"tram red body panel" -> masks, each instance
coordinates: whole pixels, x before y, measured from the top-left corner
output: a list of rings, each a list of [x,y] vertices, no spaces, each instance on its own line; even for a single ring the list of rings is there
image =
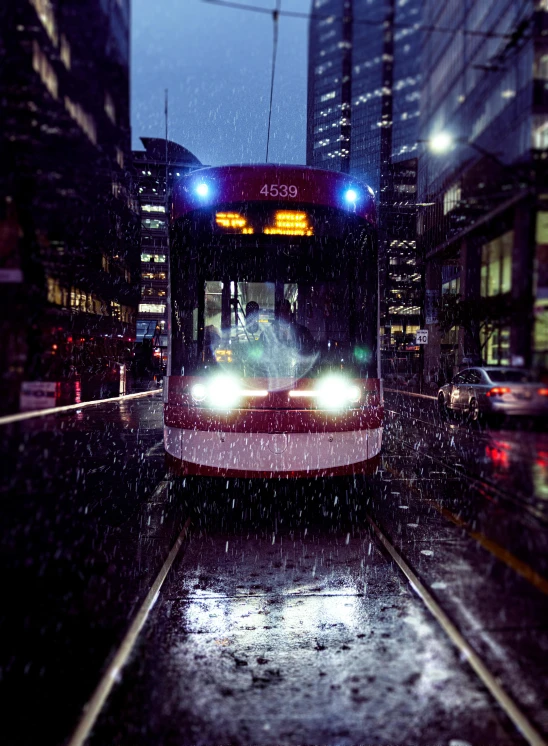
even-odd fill
[[[175,220],[194,210],[199,209],[209,204],[231,204],[249,201],[274,203],[282,200],[288,209],[293,205],[305,203],[340,209],[349,210],[344,195],[348,189],[356,188],[359,182],[350,176],[337,172],[327,171],[299,166],[284,166],[268,164],[245,166],[229,166],[200,169],[194,172],[176,185],[173,194],[171,219]],[[352,213],[374,224],[376,220],[376,212],[373,192],[360,185],[360,194],[352,208]],[[207,198],[200,197],[195,188],[201,183],[208,184],[209,192]],[[271,187],[276,187],[274,195]]]
[[[163,413],[166,426],[188,430],[207,430],[219,432],[294,433],[320,433],[352,431],[382,427],[383,407],[380,402],[379,380],[375,379],[356,381],[366,392],[366,401],[362,406],[342,412],[330,413],[316,408],[313,402],[289,397],[287,391],[272,391],[268,396],[239,407],[229,412],[217,411],[197,406],[189,392],[190,387],[201,379],[197,377],[169,377],[168,396]],[[264,382],[259,379],[253,379],[254,388],[263,388]],[[300,380],[299,390],[308,390],[307,380]]]

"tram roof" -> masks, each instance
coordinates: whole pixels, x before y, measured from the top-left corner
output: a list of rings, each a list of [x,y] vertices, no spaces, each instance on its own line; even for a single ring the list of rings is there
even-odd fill
[[[372,224],[376,223],[375,199],[373,191],[364,183],[347,174],[304,166],[273,164],[247,164],[243,165],[231,165],[198,169],[178,179],[174,185],[172,207],[172,219],[177,219],[194,210],[222,204],[231,204],[247,202],[284,202],[286,206],[307,204],[335,208],[365,219]],[[284,185],[286,194],[279,192]]]

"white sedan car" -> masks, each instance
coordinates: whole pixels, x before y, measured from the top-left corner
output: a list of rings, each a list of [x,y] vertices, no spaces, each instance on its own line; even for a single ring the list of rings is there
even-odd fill
[[[449,383],[441,387],[438,392],[438,407],[441,415],[462,414],[470,421],[477,421],[481,414],[535,416],[548,416],[548,384],[543,383],[531,372],[520,368],[497,367],[486,366],[469,368],[462,371]]]

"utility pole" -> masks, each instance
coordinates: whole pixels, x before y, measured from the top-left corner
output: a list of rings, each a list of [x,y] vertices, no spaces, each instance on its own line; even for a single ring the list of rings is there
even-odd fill
[[[381,78],[382,95],[381,102],[380,141],[379,217],[379,278],[380,310],[381,322],[386,322],[388,314],[388,300],[386,296],[389,262],[389,253],[390,249],[388,235],[389,218],[391,206],[388,201],[392,198],[392,148],[393,126],[393,77],[394,55],[394,34],[395,0],[386,0],[387,6],[387,13],[383,26],[383,56]],[[390,338],[387,346],[390,347]]]

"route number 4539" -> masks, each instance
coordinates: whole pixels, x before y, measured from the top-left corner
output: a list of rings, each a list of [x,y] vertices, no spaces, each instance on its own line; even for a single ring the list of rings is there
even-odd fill
[[[298,190],[295,185],[277,184],[272,184],[270,185],[266,184],[260,189],[260,193],[268,197],[288,197],[297,198]]]

